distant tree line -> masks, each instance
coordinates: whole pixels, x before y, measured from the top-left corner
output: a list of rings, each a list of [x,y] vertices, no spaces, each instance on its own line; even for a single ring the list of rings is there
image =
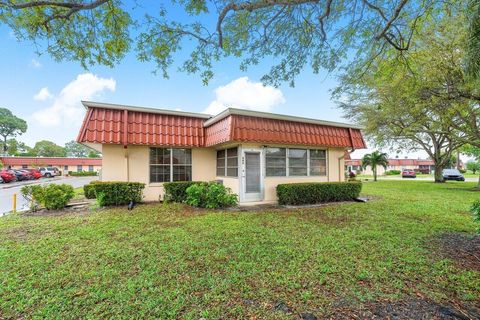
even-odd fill
[[[86,157],[95,158],[100,157],[100,153],[93,149],[78,143],[73,140],[66,143],[63,147],[51,141],[43,140],[36,142],[32,148],[23,142],[17,140],[16,137],[26,132],[28,127],[26,121],[17,117],[9,110],[5,108],[0,108],[0,136],[2,137],[2,141],[0,141],[0,153],[11,156],[24,156],[59,157]]]

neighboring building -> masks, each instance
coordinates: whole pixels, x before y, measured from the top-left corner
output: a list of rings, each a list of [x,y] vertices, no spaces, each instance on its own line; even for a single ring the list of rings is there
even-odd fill
[[[69,171],[79,172],[84,171],[91,171],[96,172],[102,169],[102,158],[78,158],[56,157],[0,157],[0,161],[3,163],[4,167],[15,169],[41,167],[56,167],[65,174]]]
[[[88,110],[76,141],[103,152],[102,180],[133,181],[146,183],[145,200],[158,200],[163,194],[163,182],[174,181],[219,181],[239,195],[240,203],[249,202],[276,201],[276,185],[282,183],[320,181],[344,181],[344,152],[366,147],[359,127],[346,124],[275,114],[230,108],[215,116],[202,114],[90,102],[82,102]]]
[[[380,166],[377,167],[377,173],[382,176],[386,171],[391,170],[400,170],[409,169],[424,173],[432,173],[434,170],[434,164],[433,160],[427,159],[388,159],[389,163],[386,170],[384,167]],[[345,167],[347,171],[360,172],[367,174],[373,174],[371,167],[369,166],[364,170],[362,170],[361,165],[362,163],[361,159],[346,159],[345,162]]]

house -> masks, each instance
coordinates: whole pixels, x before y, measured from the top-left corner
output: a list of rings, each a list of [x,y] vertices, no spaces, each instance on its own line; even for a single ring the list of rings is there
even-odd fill
[[[377,167],[377,173],[382,176],[386,171],[391,170],[397,170],[401,171],[405,169],[416,170],[414,171],[425,173],[430,173],[434,171],[434,161],[430,159],[396,159],[388,159],[388,165],[386,169],[384,167],[380,166]],[[345,167],[347,171],[360,172],[367,174],[373,174],[370,166],[362,170],[361,166],[362,162],[361,159],[345,159]]]
[[[17,169],[37,167],[57,167],[66,174],[69,171],[80,172],[85,171],[96,172],[102,169],[102,158],[84,158],[62,157],[0,157],[0,162],[2,162],[4,167],[10,167],[13,169]]]
[[[230,108],[214,116],[204,114],[119,105],[84,101],[87,110],[77,141],[102,152],[103,156],[102,180],[144,182],[146,186],[144,194],[146,200],[158,200],[163,194],[163,182],[174,181],[217,181],[232,189],[239,197],[240,202],[276,202],[276,187],[279,183],[340,181],[344,181],[344,152],[366,147],[359,127],[346,124],[277,114]]]

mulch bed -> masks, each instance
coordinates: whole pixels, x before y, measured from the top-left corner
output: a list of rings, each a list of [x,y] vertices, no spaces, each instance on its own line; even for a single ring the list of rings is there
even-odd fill
[[[437,252],[444,258],[452,260],[456,266],[460,268],[480,271],[480,235],[475,235],[463,233],[444,233],[434,240],[434,244],[437,246]]]
[[[328,315],[325,319],[338,319],[342,320],[351,319],[387,319],[396,320],[405,319],[462,320],[480,319],[480,308],[473,306],[463,306],[448,304],[440,304],[429,300],[412,298],[408,298],[403,300],[395,301],[378,302],[367,304],[358,309],[339,309]]]

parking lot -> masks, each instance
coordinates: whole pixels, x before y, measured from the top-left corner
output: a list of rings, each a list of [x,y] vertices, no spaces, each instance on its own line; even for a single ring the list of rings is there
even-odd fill
[[[75,188],[81,187],[86,184],[94,180],[98,180],[98,176],[72,177],[59,176],[61,177],[49,178],[42,178],[38,180],[22,181],[13,182],[6,184],[0,184],[0,216],[7,212],[11,211],[13,207],[13,195],[16,194],[17,196],[17,209],[18,211],[26,209],[28,205],[21,195],[20,190],[24,185],[35,184],[48,184],[52,183],[57,184],[63,184],[63,183],[72,185]]]

